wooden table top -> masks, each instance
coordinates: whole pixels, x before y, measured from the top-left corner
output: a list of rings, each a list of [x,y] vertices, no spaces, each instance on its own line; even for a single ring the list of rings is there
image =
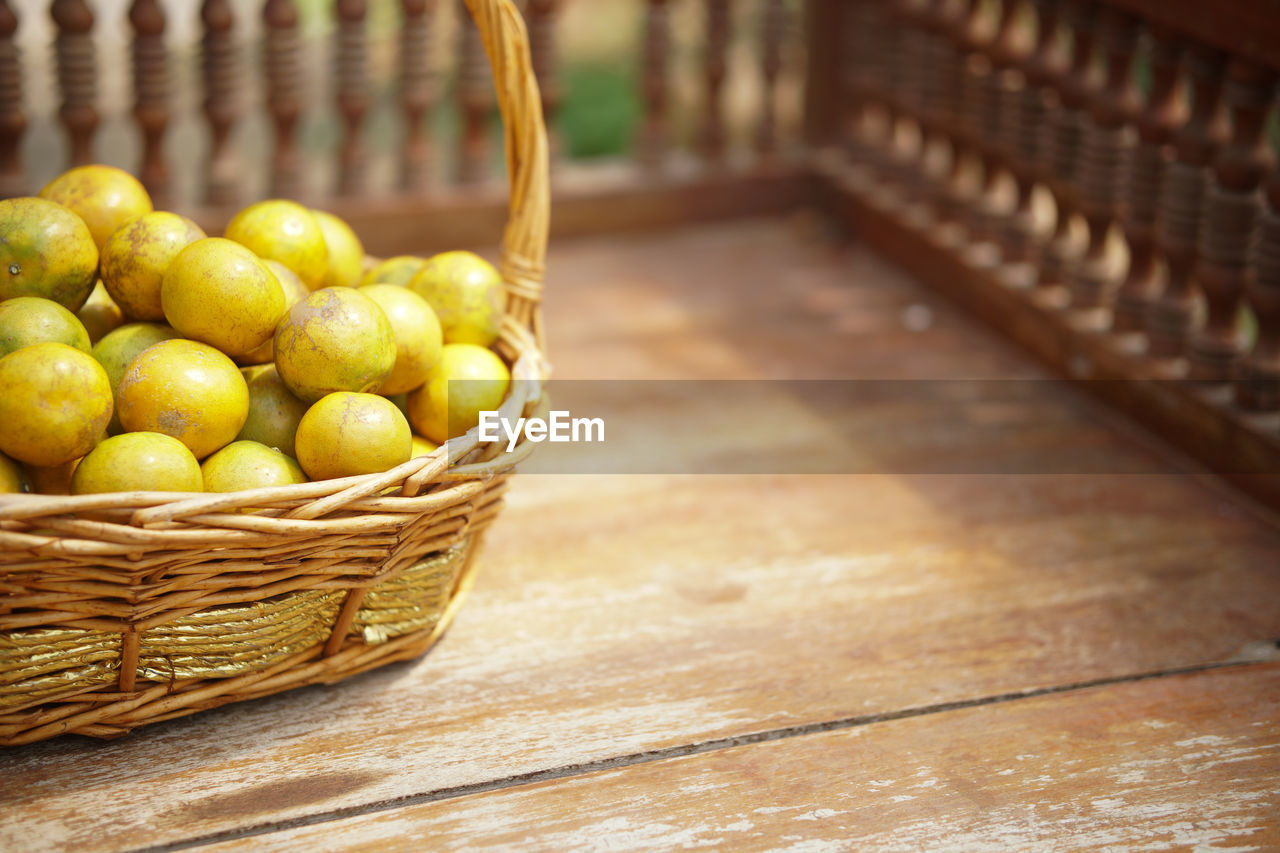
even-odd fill
[[[0,752],[0,851],[399,849],[641,850],[1052,849],[1280,848],[1280,528],[1275,519],[1107,410],[1060,386],[1050,401],[1016,412],[975,409],[947,439],[995,455],[1088,442],[1101,471],[1155,459],[1165,474],[756,474],[519,475],[487,542],[477,586],[448,634],[427,656],[326,687],[307,688],[145,728],[114,742],[68,738]],[[553,248],[547,318],[559,378],[1044,378],[1034,364],[859,248],[824,244],[802,218],[717,226],[672,234],[566,242]],[[948,441],[923,440],[889,407],[871,410],[859,428],[918,453],[946,454]],[[1017,427],[992,445],[989,421],[1010,416]]]

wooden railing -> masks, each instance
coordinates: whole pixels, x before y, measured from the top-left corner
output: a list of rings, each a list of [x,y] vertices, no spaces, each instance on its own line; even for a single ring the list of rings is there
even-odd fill
[[[1108,380],[1114,400],[1173,435],[1223,472],[1274,499],[1280,494],[1280,188],[1271,143],[1280,56],[1280,2],[1258,0],[1213,4],[1148,0],[852,0],[837,7],[845,41],[840,91],[828,98],[840,117],[829,138],[843,149],[820,159],[820,169],[840,188],[845,212],[879,249],[896,256],[922,278],[977,306],[991,321],[1077,378]]]
[[[461,0],[340,0],[324,5],[332,18],[328,37],[304,34],[304,0],[201,0],[194,31],[185,40],[173,36],[171,23],[196,11],[188,0],[119,0],[113,4],[78,0],[0,0],[0,196],[34,192],[39,181],[68,166],[102,159],[138,173],[158,203],[184,209],[224,211],[265,194],[300,197],[338,209],[390,200],[397,211],[448,206],[455,188],[487,185],[500,176],[493,92],[481,44]],[[703,169],[770,161],[795,142],[790,123],[780,120],[778,91],[786,54],[798,78],[801,4],[784,0],[638,0],[615,3],[632,11],[618,19],[638,23],[634,58],[620,57],[620,66],[635,68],[636,97],[644,103],[630,155],[651,174],[662,172],[682,149]],[[523,0],[545,114],[554,135],[564,97],[558,31],[565,14],[590,6],[590,0]],[[127,65],[136,143],[103,158],[99,141],[106,114],[99,72]],[[49,77],[66,143],[64,158],[56,146],[23,145],[29,115],[44,106],[31,78]],[[742,144],[731,145],[724,102],[735,76],[747,78],[757,105]],[[699,76],[694,103],[677,104],[675,36],[693,44],[699,68],[679,67],[681,77]],[[18,50],[24,29],[53,22],[48,67],[37,67]],[[324,150],[303,152],[300,136],[310,117],[337,114],[331,140]],[[394,140],[389,180],[374,180],[370,133]],[[755,60],[748,69],[728,61],[729,48],[747,38]],[[671,113],[678,106],[697,119],[695,130],[677,139]],[[391,34],[371,34],[372,12],[394,18]],[[197,111],[204,127],[175,141],[176,124],[191,124]],[[270,129],[256,144],[245,145],[243,130],[264,125]],[[177,176],[197,175],[192,191],[180,192]],[[693,29],[673,35],[672,18]]]

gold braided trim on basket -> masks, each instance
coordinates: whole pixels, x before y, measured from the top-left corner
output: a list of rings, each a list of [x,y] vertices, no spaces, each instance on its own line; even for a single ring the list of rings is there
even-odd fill
[[[444,613],[466,560],[470,540],[419,561],[395,578],[369,589],[353,622],[352,633],[361,635],[367,645],[381,644],[397,636],[434,627]]]
[[[181,617],[141,633],[137,674],[140,679],[162,683],[191,678],[230,678],[264,670],[278,662],[325,643],[347,593],[341,590],[306,590],[241,605],[217,607]],[[0,710],[109,685],[117,679],[122,651],[122,635],[118,632],[69,628],[45,628],[0,633]],[[445,612],[466,559],[470,540],[419,560],[397,577],[369,589],[350,631],[372,646],[415,631],[432,629]]]

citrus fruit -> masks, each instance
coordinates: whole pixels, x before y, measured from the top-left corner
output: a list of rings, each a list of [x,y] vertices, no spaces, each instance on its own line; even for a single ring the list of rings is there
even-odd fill
[[[73,168],[54,179],[40,191],[39,196],[63,205],[75,212],[86,224],[100,253],[113,231],[132,218],[153,211],[153,203],[142,184],[129,173],[114,167],[97,164]]]
[[[382,309],[358,290],[347,288],[325,288],[314,292],[291,308],[280,322],[274,339],[275,361],[281,378],[295,395],[307,402],[313,402],[334,391],[377,392],[395,365],[397,353],[394,332]]]
[[[230,492],[265,487],[290,485],[307,482],[306,475],[294,459],[282,452],[255,441],[247,440],[237,440],[208,457],[200,466],[203,473],[205,492]]]
[[[192,340],[172,339],[154,344],[138,355],[127,368],[117,390],[120,420],[124,430],[160,432],[178,439],[200,459],[233,441],[248,417],[249,396],[245,380],[229,357],[210,346]]]
[[[417,457],[428,455],[438,449],[439,445],[415,434],[411,438],[411,458],[419,458]]]
[[[407,286],[427,301],[439,318],[445,343],[469,343],[487,347],[497,338],[505,310],[505,292],[502,280],[496,269],[486,261],[473,253],[465,251],[451,251],[438,254],[429,259]]]
[[[78,457],[67,462],[52,466],[46,466],[24,465],[24,471],[32,492],[49,495],[65,495],[70,493],[72,476],[82,457]]]
[[[108,431],[113,434],[123,431],[119,420],[118,389],[126,369],[136,356],[152,345],[161,341],[179,337],[177,333],[168,325],[149,323],[132,323],[120,327],[110,332],[93,346],[92,355],[103,367],[107,373],[116,407],[108,426]]]
[[[38,297],[18,297],[0,303],[0,357],[22,347],[41,342],[58,342],[66,344],[87,353],[90,349],[89,334],[75,314],[56,302]]]
[[[371,299],[383,310],[393,330],[397,351],[395,364],[379,391],[385,395],[392,395],[410,391],[425,382],[427,371],[438,361],[442,344],[442,336],[439,322],[429,305],[418,295],[402,287],[388,284],[376,284],[361,288],[359,292]]]
[[[243,355],[262,345],[271,337],[285,309],[284,289],[275,276],[252,251],[233,241],[216,237],[199,240],[181,249],[165,273],[161,287],[161,298],[165,316],[171,326],[184,336],[207,343],[230,355]]]
[[[496,411],[505,397],[510,381],[509,371],[504,363],[487,348],[471,344],[448,344],[443,347],[440,360],[430,372],[425,385],[407,395],[409,419],[418,433],[438,444],[464,434],[478,424],[481,411]]]
[[[311,290],[324,286],[328,260],[324,234],[310,210],[292,201],[273,199],[252,204],[235,215],[225,228],[225,237],[249,248],[261,258],[277,260],[295,272]]]
[[[95,343],[110,331],[122,325],[124,321],[123,313],[116,302],[112,298],[100,279],[95,285],[87,300],[76,315],[88,333],[91,343]]]
[[[422,269],[426,262],[424,258],[408,255],[399,255],[383,260],[365,272],[360,282],[362,287],[373,284],[382,283],[403,286],[407,286],[411,279]]]
[[[23,492],[25,483],[23,474],[20,466],[4,454],[0,452],[0,493],[18,493]]]
[[[41,466],[57,465],[84,455],[95,445],[106,428],[112,413],[111,387],[105,369],[87,353],[62,343],[44,342],[24,347],[0,358],[0,451],[19,461]]]
[[[107,438],[80,460],[71,478],[71,494],[135,491],[191,492],[204,490],[200,465],[190,450],[175,438],[156,432],[142,431],[126,433]]]
[[[100,254],[84,221],[66,207],[45,199],[26,197],[0,200],[0,301],[19,296],[39,296],[51,299],[73,311],[80,309],[92,289]]]
[[[364,259],[364,248],[358,237],[346,222],[330,213],[318,210],[311,210],[323,235],[327,253],[327,271],[322,286],[329,287],[341,286],[356,287],[361,283]]]
[[[403,414],[386,398],[373,394],[349,392],[335,392],[325,396],[310,408],[299,423],[296,444],[298,462],[311,479],[318,480],[383,472],[411,459],[411,430]]]
[[[295,396],[282,381],[274,364],[266,364],[245,368],[241,371],[246,380],[250,399],[248,417],[236,438],[258,442],[268,447],[277,449],[291,457],[295,455],[295,436],[298,424],[308,407],[306,403]]]
[[[285,310],[308,296],[311,292],[296,274],[277,261],[266,260],[262,263],[274,274],[281,285],[285,295]],[[248,353],[234,357],[237,363],[243,366],[262,365],[273,361],[274,355],[273,335],[261,345]]]
[[[205,232],[190,219],[168,211],[153,211],[137,217],[112,233],[103,248],[101,260],[101,274],[105,287],[126,316],[135,320],[160,321],[165,319],[161,296],[161,286],[164,275],[179,252],[187,246],[206,237]]]

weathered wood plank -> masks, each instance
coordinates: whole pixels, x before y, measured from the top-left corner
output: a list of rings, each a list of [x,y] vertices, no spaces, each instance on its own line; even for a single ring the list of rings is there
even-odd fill
[[[1160,476],[525,476],[516,479],[505,514],[494,526],[475,590],[447,637],[425,658],[326,688],[310,688],[158,725],[116,742],[56,741],[0,752],[0,850],[105,850],[168,843],[623,755],[778,728],[1229,659],[1245,643],[1280,635],[1280,535],[1254,508],[1197,475],[1141,434],[1066,392],[1037,422],[1065,441],[1089,424],[1101,425],[1098,454],[1119,464],[1150,453],[1189,473]],[[561,244],[552,253],[547,315],[558,375],[582,377],[879,377],[1042,376],[1037,368],[931,295],[859,250],[834,250],[774,221],[686,232]],[[887,411],[878,432],[919,442]],[[954,432],[981,435],[981,422],[956,422]]]
[[[212,846],[208,850],[474,850],[478,849],[663,851],[693,847],[745,850],[855,850],[910,851],[1164,849],[1275,849],[1280,837],[1280,665],[1271,665],[1138,682],[789,738],[405,807]]]

